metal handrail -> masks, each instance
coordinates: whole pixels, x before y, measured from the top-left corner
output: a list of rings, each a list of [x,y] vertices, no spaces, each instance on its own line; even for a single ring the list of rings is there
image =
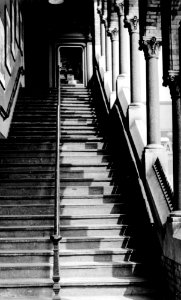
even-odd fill
[[[52,278],[54,282],[53,287],[54,294],[53,299],[59,300],[61,299],[59,294],[60,290],[60,274],[59,253],[59,243],[62,238],[60,234],[60,139],[61,135],[60,130],[61,132],[60,123],[61,125],[60,118],[60,108],[61,96],[60,75],[60,71],[58,66],[58,85],[57,83],[58,89],[58,98],[57,109],[56,136],[56,149],[55,170],[55,193],[54,214],[54,233],[51,237],[51,239],[53,243],[54,248],[53,273],[53,278]]]

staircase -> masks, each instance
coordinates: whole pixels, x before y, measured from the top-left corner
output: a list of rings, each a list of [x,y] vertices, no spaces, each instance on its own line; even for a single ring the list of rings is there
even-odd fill
[[[144,261],[139,243],[141,238],[137,236],[137,225],[133,222],[129,207],[128,192],[130,182],[124,174],[119,174],[116,163],[111,154],[110,148],[100,129],[90,91],[82,87],[63,86],[61,93],[61,151],[60,156],[61,166],[61,189],[60,218],[62,239],[60,243],[61,300],[68,300],[97,300],[101,299],[110,300],[154,300],[163,298],[156,294],[149,276],[145,276],[152,265]],[[47,300],[52,298],[52,271],[53,255],[50,237],[53,231],[54,175],[55,156],[56,118],[56,110],[57,96],[56,91],[47,96],[40,97],[21,95],[18,100],[9,138],[1,141],[0,146],[0,262],[0,300],[32,299]]]

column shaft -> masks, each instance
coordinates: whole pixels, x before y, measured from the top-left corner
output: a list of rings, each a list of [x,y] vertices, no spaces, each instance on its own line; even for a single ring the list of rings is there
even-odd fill
[[[131,87],[131,103],[135,104],[133,103],[141,102],[141,79],[140,66],[139,47],[139,34],[137,30],[131,30],[130,35],[130,63]]]
[[[93,75],[93,54],[92,47],[92,43],[90,40],[87,44],[87,82],[89,83]]]
[[[128,65],[127,52],[128,52],[127,45],[127,37],[128,33],[125,27],[124,26],[124,15],[120,15],[119,18],[119,73],[122,74],[129,74],[130,72],[129,67],[130,69],[129,63]]]
[[[111,55],[112,49],[111,42],[111,38],[109,34],[107,34],[106,37],[106,71],[111,71],[112,67],[112,53]]]
[[[106,44],[105,40],[106,36],[105,26],[104,22],[101,22],[101,55],[104,56],[105,56],[105,48]]]
[[[116,80],[119,74],[119,49],[118,34],[118,30],[116,29],[112,31],[112,90],[115,91],[116,91]]]
[[[152,38],[143,42],[143,47],[145,55],[146,63],[146,78],[147,100],[147,145],[160,144],[160,114],[159,91],[159,86],[158,67],[158,63],[159,53],[161,42],[157,41],[156,37],[152,37]]]
[[[147,71],[147,119],[147,144],[160,144],[160,111],[159,96],[159,92],[158,65],[158,58],[154,57],[149,57],[151,58],[148,58],[146,63]]]

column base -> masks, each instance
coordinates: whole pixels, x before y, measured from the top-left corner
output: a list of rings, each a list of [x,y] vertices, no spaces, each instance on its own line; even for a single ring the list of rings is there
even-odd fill
[[[136,103],[132,103],[128,106],[127,115],[129,127],[130,129],[135,120],[142,120],[146,125],[146,108],[145,104],[141,103],[142,102],[138,102]]]

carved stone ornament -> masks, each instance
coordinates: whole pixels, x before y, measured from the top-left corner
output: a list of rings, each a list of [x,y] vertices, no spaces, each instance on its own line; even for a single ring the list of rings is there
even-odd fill
[[[180,99],[181,97],[181,88],[180,81],[181,79],[178,73],[179,72],[170,71],[169,73],[168,80],[168,84],[170,89],[170,93],[173,101],[177,99]]]
[[[127,17],[126,16],[125,23],[125,27],[127,27],[130,33],[137,32],[138,32],[139,28],[138,26],[139,22],[139,20],[137,16],[135,16],[131,19],[130,19]]]
[[[110,32],[112,41],[119,39],[118,38],[118,29],[116,28],[113,29],[108,32]]]
[[[143,40],[142,43],[142,49],[144,50],[145,58],[146,59],[155,57],[156,58],[157,58],[159,57],[159,53],[161,44],[161,41],[157,40],[156,37],[152,37],[151,39],[147,40]]]
[[[118,11],[119,15],[119,16],[123,16],[124,14],[124,0],[116,0],[115,5]]]

